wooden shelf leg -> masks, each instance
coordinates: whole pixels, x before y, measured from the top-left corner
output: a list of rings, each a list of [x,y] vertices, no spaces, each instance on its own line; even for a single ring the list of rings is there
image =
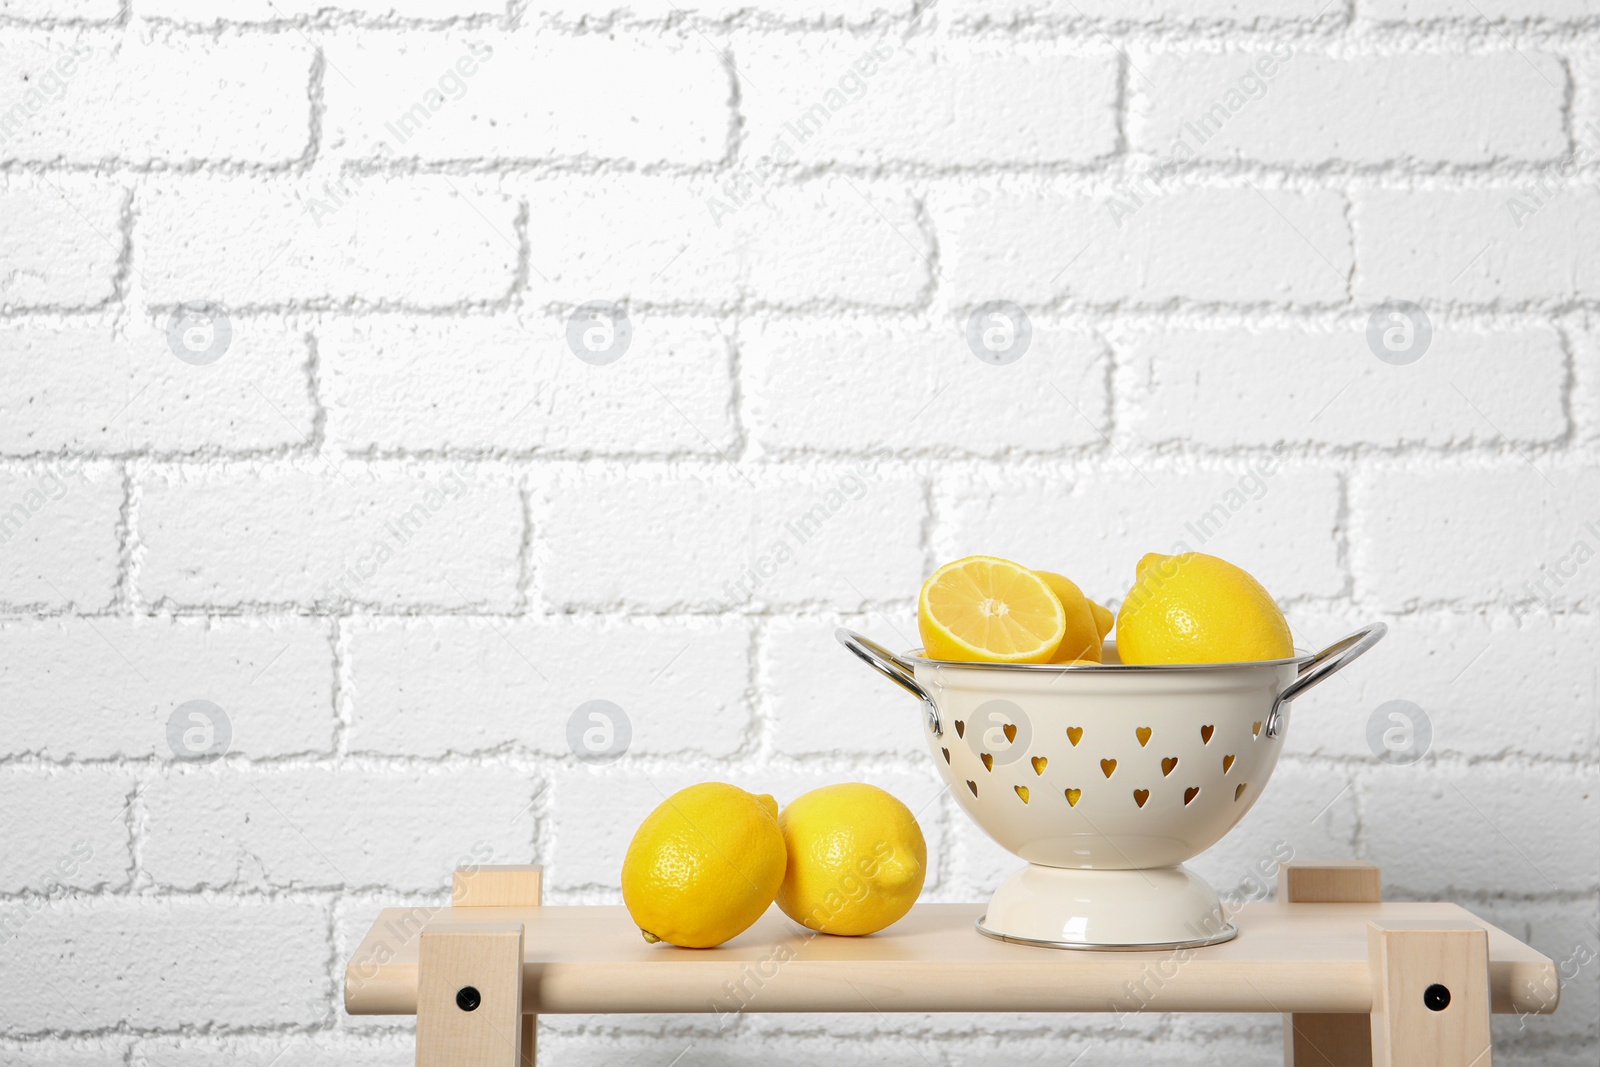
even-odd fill
[[[1289,1067],[1372,1067],[1370,1018],[1363,1014],[1297,1013],[1284,1016],[1285,1064]],[[1357,860],[1314,863],[1287,863],[1279,868],[1279,900],[1290,903],[1373,903],[1381,901],[1381,875],[1378,866]]]
[[[542,905],[542,868],[538,865],[482,865],[458,868],[453,879],[452,900],[455,907],[531,907]],[[534,1067],[536,1059],[537,1016],[530,1013],[521,1016],[518,1067]]]
[[[485,923],[422,928],[419,945],[416,1067],[518,1067],[521,1056],[521,1018],[524,927],[519,923]]]
[[[1374,1005],[1370,1023],[1373,1067],[1409,1067],[1414,1064],[1427,1064],[1431,1067],[1490,1067],[1492,1057],[1487,932],[1481,927],[1458,920],[1369,922],[1369,961],[1373,975]]]

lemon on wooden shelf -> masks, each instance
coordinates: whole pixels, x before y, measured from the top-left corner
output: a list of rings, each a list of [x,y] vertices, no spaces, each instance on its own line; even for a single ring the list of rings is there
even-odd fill
[[[974,555],[943,565],[924,583],[918,601],[918,624],[925,655],[934,659],[973,662],[1045,663],[1055,654],[1067,632],[1067,616],[1060,600],[1041,575],[1016,563],[996,557]]]
[[[925,840],[912,812],[892,794],[866,783],[846,783],[817,788],[797,798],[784,808],[778,819],[789,860],[776,900],[781,910],[794,921],[819,932],[838,935],[865,935],[884,929],[908,914],[924,885],[927,857]]]
[[[640,824],[624,857],[621,880],[624,903],[647,941],[692,948],[711,948],[738,935],[755,922],[774,900],[786,868],[785,843],[777,821],[778,806],[773,796],[752,794],[727,783],[710,782],[690,786],[670,796]]]
[[[1293,657],[1291,631],[1283,614],[1264,587],[1246,571],[1215,556],[1188,551],[1177,555],[1147,554],[1137,563],[1135,583],[1121,606],[1116,619],[1117,649],[1122,661],[1129,664],[1180,664],[1257,661]]]

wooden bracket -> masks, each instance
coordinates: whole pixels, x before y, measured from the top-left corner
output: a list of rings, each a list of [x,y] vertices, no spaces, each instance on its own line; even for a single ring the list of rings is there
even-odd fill
[[[453,875],[452,900],[455,907],[534,907],[542,904],[542,866],[534,864],[521,865],[481,865],[458,868]],[[525,1014],[521,1016],[518,1067],[534,1067],[536,1060],[537,1015]]]
[[[1374,989],[1374,1005],[1370,1020],[1373,1067],[1404,1067],[1425,1063],[1433,1067],[1490,1067],[1492,1060],[1487,932],[1481,927],[1460,921],[1370,921],[1368,926],[1369,958]]]
[[[419,944],[416,1067],[519,1067],[521,1051],[522,966],[524,926],[519,923],[455,924],[423,927]]]
[[[1284,1016],[1285,1064],[1289,1067],[1372,1067],[1371,1022],[1365,1014],[1297,1013]],[[1373,903],[1381,901],[1381,872],[1376,865],[1360,861],[1328,861],[1317,863],[1287,863],[1279,867],[1279,900],[1289,903]]]

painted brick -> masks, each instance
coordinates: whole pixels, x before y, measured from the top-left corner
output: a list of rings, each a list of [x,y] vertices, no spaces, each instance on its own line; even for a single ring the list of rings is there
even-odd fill
[[[929,276],[929,246],[909,196],[897,186],[844,178],[791,184],[760,184],[741,173],[718,182],[629,175],[541,181],[529,186],[531,259],[530,294],[536,302],[577,304],[592,300],[727,304],[738,297],[787,307],[825,301],[880,307],[908,307],[920,301]]]
[[[140,527],[144,550],[140,589],[149,601],[185,605],[293,602],[330,605],[342,602],[505,609],[514,603],[523,520],[521,501],[516,487],[495,481],[468,463],[458,463],[398,476],[370,476],[354,464],[330,465],[323,469],[211,475],[190,479],[156,476],[144,487]]]
[[[1554,607],[1591,603],[1600,592],[1600,566],[1591,565],[1600,543],[1600,472],[1590,468],[1554,469],[1548,463],[1512,457],[1493,469],[1428,472],[1397,470],[1358,480],[1352,488],[1353,507],[1363,517],[1352,547],[1358,583],[1386,607],[1442,602],[1532,601]],[[1470,583],[1461,582],[1463,572],[1474,575]]]
[[[56,21],[61,20],[110,21],[116,19],[123,5],[118,0],[0,0],[0,17],[22,20]]]
[[[65,1040],[31,1041],[12,1048],[0,1048],[0,1067],[103,1067],[127,1058],[127,1042],[105,1042],[93,1040]]]
[[[462,863],[527,862],[533,839],[532,803],[539,785],[526,775],[501,769],[368,772],[320,768],[269,773],[217,767],[194,771],[170,771],[146,784],[143,796],[148,819],[142,861],[157,884],[182,888],[234,886],[313,887],[325,886],[384,887],[406,891],[432,890],[449,884],[451,872]]]
[[[346,38],[329,47],[328,62],[344,76],[327,79],[328,143],[334,153],[365,159],[539,159],[568,157],[690,164],[712,164],[726,155],[731,120],[729,76],[718,56],[693,34],[676,38],[620,39],[610,36],[507,35],[449,36],[405,34]]]
[[[505,449],[558,451],[568,453],[696,453],[715,458],[736,448],[730,344],[711,322],[628,314],[629,342],[616,362],[597,366],[581,340],[569,341],[571,315],[524,321],[507,320],[367,318],[332,323],[320,336],[322,396],[328,409],[328,436],[347,450]],[[445,350],[453,351],[449,361],[437,358]]]
[[[1004,22],[1029,18],[1078,20],[1088,18],[1157,22],[1199,20],[1224,20],[1253,24],[1263,20],[1308,20],[1342,14],[1337,8],[1330,8],[1326,0],[1161,0],[1002,0],[953,0],[948,16],[963,20]]]
[[[1593,892],[1600,881],[1600,836],[1574,832],[1574,827],[1594,825],[1600,805],[1600,778],[1594,771],[1548,766],[1537,775],[1497,766],[1434,767],[1424,764],[1376,768],[1361,783],[1362,857],[1381,864],[1387,883],[1411,893],[1428,894],[1450,890],[1501,893]]]
[[[1330,192],[1301,193],[1247,188],[1171,189],[1141,204],[1115,193],[1100,197],[1054,195],[1047,193],[946,193],[934,215],[943,236],[943,271],[956,302],[967,305],[1007,298],[1026,307],[1066,298],[1091,302],[1165,303],[1177,298],[1201,301],[1343,303],[1353,259],[1341,195]],[[1197,264],[1216,264],[1218,269],[1197,269]]]
[[[523,750],[565,758],[588,753],[570,748],[568,723],[580,721],[580,736],[595,723],[579,710],[590,701],[610,701],[626,715],[631,741],[626,751],[639,755],[700,754],[728,758],[747,745],[753,722],[746,695],[750,638],[744,627],[717,620],[687,620],[658,625],[648,620],[559,619],[548,622],[437,619],[359,624],[350,636],[353,715],[349,746],[353,752],[436,757],[451,753]],[[597,656],[612,665],[601,677],[588,669]],[[603,752],[612,742],[596,743]]]
[[[1503,437],[1522,443],[1551,443],[1567,433],[1566,394],[1569,362],[1560,337],[1550,330],[1482,334],[1431,322],[1432,336],[1420,360],[1400,367],[1378,359],[1363,328],[1337,332],[1202,330],[1142,333],[1130,338],[1119,372],[1120,427],[1150,444],[1189,443],[1220,448],[1306,443],[1500,447]],[[1248,418],[1216,418],[1217,411],[1249,412]],[[1391,323],[1380,316],[1380,331]]]
[[[1600,752],[1600,723],[1594,710],[1600,698],[1600,678],[1596,671],[1573,668],[1600,639],[1595,619],[1576,615],[1419,615],[1390,618],[1388,635],[1360,661],[1295,702],[1290,752],[1331,757],[1369,759],[1375,755],[1367,733],[1375,719],[1383,730],[1395,724],[1381,706],[1399,699],[1415,704],[1427,718],[1431,739],[1429,751],[1478,759],[1502,759],[1515,756],[1563,760],[1592,759]],[[1289,616],[1299,644],[1312,649],[1324,647],[1370,620],[1371,613],[1294,610]]]
[[[1484,163],[1509,159],[1556,159],[1566,154],[1569,144],[1562,120],[1568,79],[1562,62],[1554,56],[1524,51],[1465,56],[1459,54],[1338,57],[1298,52],[1282,42],[1271,49],[1247,53],[1159,54],[1136,60],[1144,77],[1134,76],[1130,138],[1133,148],[1150,153],[1179,172],[1187,159],[1237,159],[1312,165],[1334,160],[1367,163],[1414,160]],[[1479,104],[1463,109],[1457,102],[1471,98]]]
[[[513,284],[519,259],[515,203],[503,195],[475,188],[470,180],[438,176],[396,180],[359,178],[286,181],[198,176],[147,187],[139,197],[135,263],[152,303],[172,305],[193,301],[215,302],[230,308],[298,301],[397,303],[434,307],[504,298]]]
[[[0,309],[55,306],[77,308],[100,306],[115,294],[115,277],[123,246],[120,218],[124,196],[120,189],[101,183],[91,185],[79,180],[56,179],[36,184],[20,179],[0,180],[0,231],[7,235],[0,249]]]
[[[219,324],[192,336],[182,332],[189,315],[175,312],[154,323],[143,323],[119,335],[108,323],[8,324],[0,327],[0,359],[7,361],[6,418],[0,422],[0,451],[27,454],[61,450],[115,452],[139,450],[260,449],[300,446],[312,438],[314,413],[306,370],[310,355],[305,337],[260,319],[228,319],[226,347],[216,361],[201,366],[188,361],[217,343]]]
[[[845,759],[882,754],[919,759],[927,750],[925,719],[920,703],[858,661],[835,640],[834,630],[842,625],[866,634],[898,650],[920,645],[913,611],[896,609],[886,620],[880,616],[773,619],[764,627],[760,647],[760,677],[765,698],[764,707],[772,722],[774,751],[783,756],[828,756]]]
[[[584,18],[605,18],[619,15],[642,19],[662,19],[674,15],[691,14],[699,17],[723,21],[759,8],[743,0],[690,0],[681,4],[674,0],[539,0],[533,7],[542,14],[547,13],[564,21],[577,21]],[[852,24],[880,21],[886,17],[905,17],[913,11],[913,0],[810,0],[804,5],[769,3],[762,6],[765,17],[797,22],[840,21]]]
[[[802,475],[761,475],[759,482],[737,469],[714,468],[701,474],[574,473],[547,487],[536,525],[541,544],[536,578],[550,602],[564,608],[628,606],[648,610],[736,609],[744,605],[820,603],[858,611],[864,603],[912,597],[923,579],[919,534],[925,511],[923,488],[915,478],[879,471],[874,460],[850,463],[815,465]],[[636,550],[642,537],[656,546],[648,555]]]
[[[308,97],[312,50],[300,37],[145,40],[111,31],[17,37],[0,45],[0,65],[19,76],[0,85],[0,159],[91,165],[113,162],[182,164],[207,160],[283,164],[299,158],[310,144],[311,105]]]
[[[267,1034],[236,1037],[161,1037],[146,1039],[133,1051],[130,1067],[212,1067],[223,1062],[243,1067],[272,1067],[276,1064],[293,1064],[297,1067],[389,1067],[415,1057],[415,1038],[405,1034],[371,1038],[323,1032],[311,1034]],[[340,1021],[346,1024],[373,1017],[345,1017]],[[389,1017],[376,1017],[388,1023],[396,1021]]]
[[[12,768],[0,773],[0,806],[8,820],[7,847],[0,856],[0,892],[50,891],[60,887],[88,889],[126,885],[131,862],[127,806],[134,788],[130,775],[98,769],[49,773]]]
[[[922,326],[779,321],[748,328],[739,336],[752,438],[769,451],[938,450],[993,455],[1015,450],[1042,451],[1100,443],[1109,416],[1108,361],[1103,347],[1092,335],[1032,319],[1025,325],[976,313],[932,331]],[[978,357],[967,338],[975,319],[977,332],[997,327],[1007,332],[1006,347],[1026,330],[1031,332],[1027,348],[1015,362],[999,366]],[[1036,398],[1025,404],[1014,403],[1021,396]]]
[[[1353,219],[1359,267],[1353,287],[1357,299],[1369,304],[1391,299],[1507,303],[1590,296],[1600,291],[1600,264],[1588,252],[1600,238],[1600,192],[1549,182],[1543,191],[1532,181],[1523,186],[1447,191],[1373,190],[1355,194]]]
[[[1538,18],[1578,20],[1596,13],[1592,0],[1473,0],[1470,4],[1465,0],[1364,0],[1363,15],[1373,19],[1397,21],[1447,19],[1477,22],[1486,19],[1510,21]]]
[[[95,620],[19,620],[0,625],[0,704],[8,709],[8,724],[0,739],[4,755],[36,754],[53,760],[173,758],[167,724],[180,706],[192,700],[210,700],[227,715],[231,752],[257,758],[332,751],[335,720],[333,648],[328,625],[307,619],[156,619],[112,617]]]
[[[831,163],[874,166],[899,160],[941,166],[1083,162],[1109,155],[1117,146],[1117,75],[1115,57],[1060,55],[1009,46],[1002,48],[914,44],[881,37],[842,48],[838,38],[819,36],[800,38],[761,36],[734,46],[739,68],[746,78],[741,100],[749,166]]]
[[[71,606],[83,612],[105,608],[113,599],[118,567],[118,521],[124,494],[118,471],[69,459],[23,465],[0,472],[0,602],[16,605]]]
[[[1278,598],[1339,595],[1347,582],[1339,555],[1339,486],[1334,472],[1266,458],[1233,470],[1171,471],[1127,466],[1073,481],[997,476],[987,479],[949,479],[940,485],[934,506],[940,521],[934,535],[935,557],[944,561],[973,553],[993,554],[1065,573],[1103,603],[1118,604],[1133,581],[1135,563],[1145,552],[1204,551],[1242,564]]]
[[[10,966],[31,979],[9,987],[5,1031],[19,1034],[135,1027],[175,1030],[179,1028],[304,1026],[318,1020],[329,993],[326,907],[320,904],[242,899],[223,902],[181,897],[169,899],[105,898],[92,902],[50,904],[30,918],[7,947]]]
[[[438,21],[488,16],[502,16],[506,8],[489,0],[342,0],[334,5],[321,0],[241,0],[221,10],[203,0],[146,0],[139,9],[141,17],[204,24],[226,22],[280,22],[288,19],[303,20],[320,16],[325,12],[350,13],[370,19],[424,19]]]

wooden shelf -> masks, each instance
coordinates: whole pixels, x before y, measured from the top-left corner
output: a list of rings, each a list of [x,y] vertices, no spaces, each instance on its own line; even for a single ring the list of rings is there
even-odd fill
[[[713,950],[691,950],[645,943],[623,907],[541,906],[538,867],[486,868],[457,871],[453,907],[385,909],[347,966],[345,1000],[351,1015],[418,1015],[418,1067],[532,1067],[538,1014],[808,1012],[1231,1012],[1284,1014],[1286,1063],[1322,1067],[1395,1067],[1425,1062],[1442,1067],[1489,1067],[1489,1013],[1550,1014],[1558,1005],[1559,975],[1553,961],[1454,904],[1380,902],[1378,870],[1365,863],[1291,864],[1280,872],[1280,901],[1245,905],[1230,915],[1240,934],[1227,943],[1206,948],[1141,952],[1070,951],[1007,944],[982,936],[974,928],[981,904],[922,904],[888,930],[860,939],[813,934],[773,909],[743,935]]]
[[[1455,905],[1432,903],[1330,904],[1257,904],[1244,905],[1234,917],[1241,933],[1230,943],[1186,952],[1079,952],[1010,945],[984,937],[972,929],[982,904],[922,904],[889,930],[862,939],[812,935],[773,910],[739,937],[714,950],[693,950],[646,944],[622,907],[441,908],[426,922],[436,929],[467,923],[521,924],[524,928],[523,1011],[544,1014],[738,1011],[741,982],[749,1012],[977,1011],[1105,1012],[1139,1007],[1124,983],[1142,983],[1154,993],[1145,1010],[1188,1012],[1371,1012],[1374,982],[1368,965],[1368,921],[1458,920],[1488,931],[1490,999],[1495,1012],[1539,1011],[1544,1006],[1535,995],[1556,977],[1552,961]],[[415,1014],[418,978],[416,925],[425,909],[385,909],[353,957],[347,974],[346,1007],[351,1014]]]

